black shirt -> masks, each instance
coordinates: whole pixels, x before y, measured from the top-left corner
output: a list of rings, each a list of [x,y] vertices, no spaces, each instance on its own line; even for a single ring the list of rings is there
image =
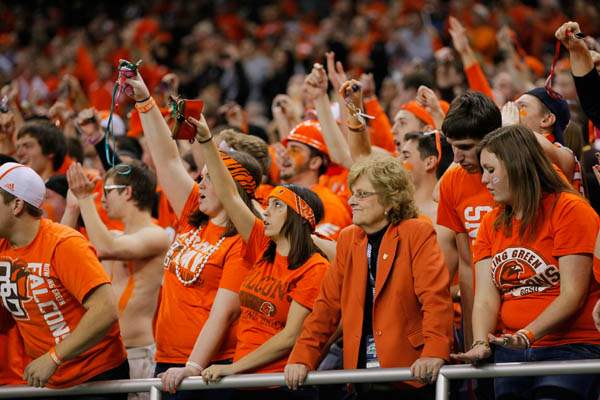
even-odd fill
[[[373,293],[377,270],[377,264],[379,249],[384,235],[388,228],[389,224],[381,230],[372,234],[367,235],[368,240],[368,244],[371,248],[371,256],[367,258],[369,263],[365,291],[365,299],[363,320],[358,363],[358,368],[366,368],[366,356],[367,338],[373,335],[372,314],[373,316],[373,301],[374,303]]]

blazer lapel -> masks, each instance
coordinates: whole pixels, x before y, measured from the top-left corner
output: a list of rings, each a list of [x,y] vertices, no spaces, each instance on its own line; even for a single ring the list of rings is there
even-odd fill
[[[384,235],[379,250],[375,288],[375,301],[380,294],[391,271],[396,258],[396,253],[399,242],[399,236],[397,226],[390,226]]]
[[[352,261],[351,279],[354,296],[357,300],[361,308],[359,310],[364,311],[366,281],[367,279],[367,257],[366,253],[367,241],[367,235],[361,230],[359,234],[356,235],[352,244]]]

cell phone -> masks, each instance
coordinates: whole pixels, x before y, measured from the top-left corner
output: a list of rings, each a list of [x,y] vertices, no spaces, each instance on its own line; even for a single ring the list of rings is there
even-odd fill
[[[182,99],[174,96],[170,96],[171,117],[173,117],[175,121],[172,131],[172,138],[175,140],[180,140],[182,139],[189,140],[191,144],[194,140],[196,135],[196,127],[191,124],[186,120],[191,117],[199,121],[203,109],[204,103],[203,101],[198,99],[194,100]]]
[[[123,91],[129,96],[133,96],[133,88],[129,85],[125,83],[126,79],[134,77],[137,75],[137,71],[142,62],[141,60],[140,60],[134,64],[126,60],[121,59],[119,63],[118,70],[118,76],[117,81],[119,86],[116,99],[118,99]]]

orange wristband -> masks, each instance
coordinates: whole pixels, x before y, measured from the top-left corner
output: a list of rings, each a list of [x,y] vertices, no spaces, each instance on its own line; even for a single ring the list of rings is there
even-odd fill
[[[523,334],[527,339],[529,344],[529,348],[535,341],[535,335],[530,331],[526,329],[522,329],[517,332],[518,334]]]
[[[53,346],[48,352],[51,358],[56,365],[59,366],[62,364],[62,361],[58,356],[56,352],[55,346]]]
[[[135,107],[138,112],[142,113],[146,113],[156,105],[155,100],[151,97],[143,102],[135,103]]]

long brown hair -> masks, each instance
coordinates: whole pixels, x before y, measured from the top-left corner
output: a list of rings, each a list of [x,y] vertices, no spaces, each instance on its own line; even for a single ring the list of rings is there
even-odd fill
[[[512,231],[512,219],[517,215],[521,215],[521,224],[519,230],[520,239],[535,237],[538,218],[543,218],[540,211],[542,197],[546,194],[566,192],[576,193],[565,180],[556,170],[543,151],[534,134],[530,129],[522,125],[513,125],[496,129],[487,135],[478,145],[478,160],[483,149],[495,155],[503,164],[507,173],[510,191],[512,195],[512,204],[502,205],[502,211],[494,223],[495,230],[503,228],[508,237]]]

